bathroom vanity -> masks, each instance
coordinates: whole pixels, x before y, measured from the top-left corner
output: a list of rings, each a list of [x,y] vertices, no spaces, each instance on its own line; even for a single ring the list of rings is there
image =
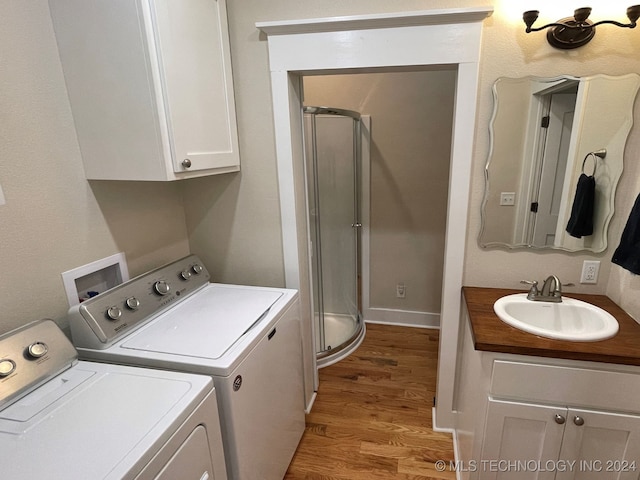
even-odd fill
[[[487,288],[463,287],[464,303],[456,381],[455,406],[458,416],[456,429],[460,479],[639,479],[640,472],[640,326],[607,296],[571,294],[566,296],[591,303],[609,312],[619,322],[619,331],[613,338],[594,342],[577,342],[546,339],[514,328],[501,321],[493,311],[494,302],[504,296],[519,292],[513,290]]]

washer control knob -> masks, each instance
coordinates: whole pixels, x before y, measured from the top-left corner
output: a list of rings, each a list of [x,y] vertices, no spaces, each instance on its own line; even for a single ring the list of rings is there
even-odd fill
[[[16,367],[16,366],[15,362],[9,359],[4,359],[0,360],[0,378],[9,376],[9,375],[15,371]]]
[[[187,280],[190,279],[191,275],[191,271],[187,270],[183,270],[180,274],[180,276],[183,280]]]
[[[155,292],[160,295],[162,296],[167,295],[170,291],[171,290],[169,285],[165,281],[161,280],[160,281],[156,281],[153,287]]]
[[[203,272],[203,267],[199,264],[194,264],[191,268],[194,274],[198,275]]]
[[[35,342],[28,346],[27,351],[29,356],[33,359],[42,358],[48,351],[48,347],[45,343],[41,342]]]
[[[107,317],[112,320],[117,320],[121,317],[122,313],[121,309],[116,306],[112,306],[107,309],[106,314]]]
[[[127,308],[134,311],[138,309],[140,305],[140,301],[135,297],[130,297],[126,299],[125,304]]]

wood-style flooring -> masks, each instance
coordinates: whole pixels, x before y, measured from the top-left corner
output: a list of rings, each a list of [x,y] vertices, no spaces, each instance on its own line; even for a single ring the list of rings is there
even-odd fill
[[[438,348],[438,330],[368,324],[366,336],[361,346],[349,357],[331,366],[321,369],[318,395],[311,412],[306,419],[306,430],[284,479],[353,480],[373,480],[384,479],[413,480],[456,479],[453,471],[438,472],[435,465],[436,460],[453,461],[453,445],[451,435],[432,431],[432,407],[435,394]]]

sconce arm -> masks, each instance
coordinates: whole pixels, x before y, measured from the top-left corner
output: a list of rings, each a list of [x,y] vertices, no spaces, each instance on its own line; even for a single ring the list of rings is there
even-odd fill
[[[627,24],[625,24],[612,20],[602,20],[591,25],[587,25],[587,27],[593,28],[599,25],[606,24],[611,24],[624,28],[635,28],[637,24],[635,21]],[[568,26],[568,28],[578,28],[576,27],[572,27]]]
[[[558,23],[554,22],[543,26],[534,28],[532,27],[526,27],[526,33],[535,32],[543,30],[550,27],[558,27],[575,29],[588,28],[595,26],[590,24],[578,25],[569,25],[562,23]]]

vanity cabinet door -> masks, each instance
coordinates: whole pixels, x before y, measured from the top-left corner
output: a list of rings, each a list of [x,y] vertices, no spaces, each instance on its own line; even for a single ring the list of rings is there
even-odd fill
[[[555,472],[536,468],[535,466],[557,461],[562,442],[567,412],[566,408],[547,406],[490,399],[487,414],[482,456],[478,469],[480,480],[550,480],[555,478]],[[535,465],[531,468],[519,468],[514,465],[519,461],[518,465]]]
[[[571,471],[559,472],[556,479],[563,480],[637,480],[640,476],[640,416],[624,414],[575,409],[571,408],[568,412],[564,438],[559,458],[571,462],[575,462],[575,466]]]
[[[566,480],[638,480],[640,476],[640,416],[627,414],[503,401],[490,398],[481,461],[477,468],[480,480],[541,480],[545,479]]]

